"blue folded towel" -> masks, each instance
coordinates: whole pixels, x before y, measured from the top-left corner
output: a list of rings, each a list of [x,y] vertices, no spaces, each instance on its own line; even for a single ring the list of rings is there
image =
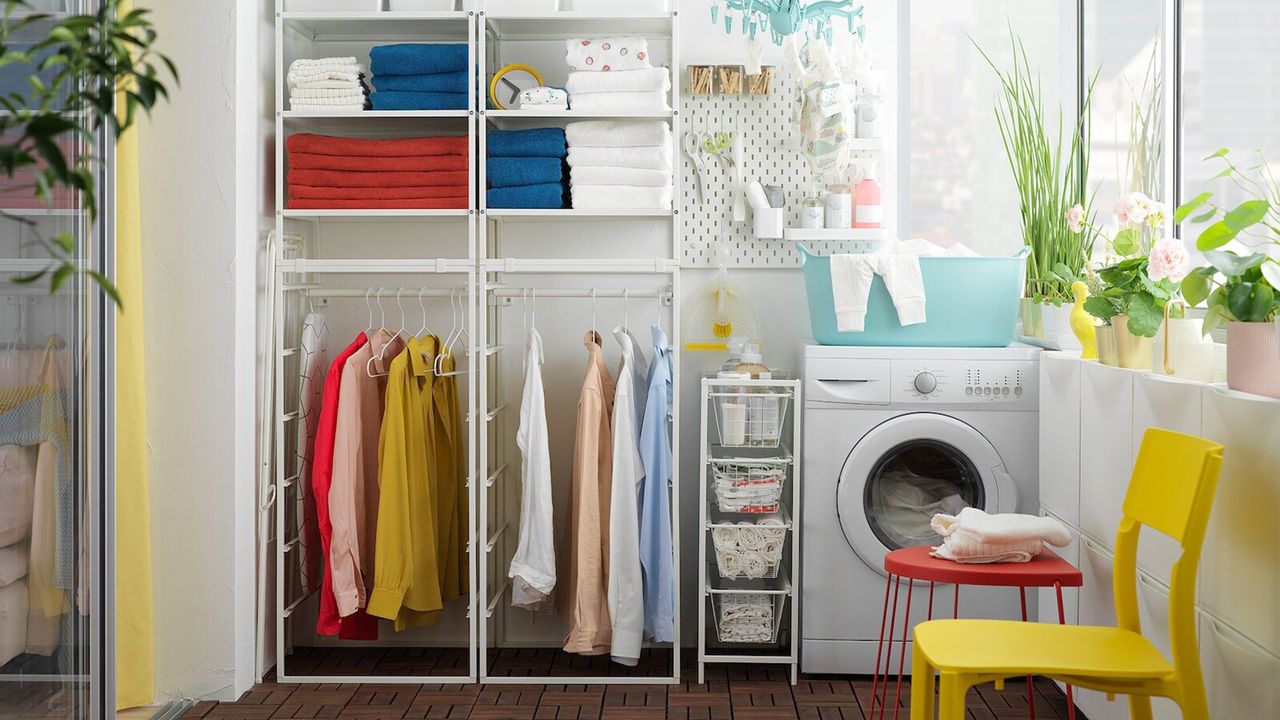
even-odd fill
[[[487,151],[490,157],[509,157],[565,158],[567,154],[564,128],[534,128],[534,129],[510,131],[492,131],[487,134]]]
[[[468,53],[467,44],[397,44],[373,47],[370,52],[371,70],[374,75],[417,75],[458,72],[467,70]]]
[[[490,186],[495,188],[563,182],[564,178],[563,161],[558,158],[522,158],[490,157],[487,161],[487,179]]]
[[[464,92],[451,93],[447,92],[398,92],[378,91],[370,94],[373,110],[465,110],[468,106],[468,95]]]
[[[560,183],[543,183],[538,184],[488,189],[487,194],[487,205],[491,208],[527,209],[558,209],[566,207],[564,200],[566,187]]]
[[[467,92],[468,73],[464,70],[456,72],[419,75],[381,75],[374,78],[374,84],[377,90],[382,91],[427,92]]]

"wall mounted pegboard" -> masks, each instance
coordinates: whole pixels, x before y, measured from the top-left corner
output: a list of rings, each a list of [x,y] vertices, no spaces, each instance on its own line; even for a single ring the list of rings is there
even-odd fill
[[[793,76],[777,67],[770,95],[682,95],[683,130],[734,132],[734,142],[743,142],[744,181],[755,179],[764,184],[780,185],[785,189],[787,201],[787,227],[799,227],[802,199],[812,191],[815,178],[799,148],[794,117],[795,81]],[[732,222],[734,172],[726,164],[715,160],[707,166],[703,181],[706,197],[699,201],[694,163],[684,151],[684,137],[675,139],[682,166],[681,205],[683,240],[682,267],[714,267],[716,242],[722,238],[728,243],[730,267],[799,267],[800,261],[792,243],[783,239],[757,239],[754,235],[751,212],[748,206],[745,222]],[[854,140],[854,157],[877,160],[884,178],[885,140]],[[866,251],[857,241],[810,241],[810,249],[818,253]]]

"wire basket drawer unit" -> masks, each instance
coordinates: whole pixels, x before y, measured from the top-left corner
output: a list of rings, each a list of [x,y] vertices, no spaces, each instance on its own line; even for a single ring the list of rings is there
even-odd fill
[[[714,549],[717,569],[722,579],[742,579],[776,578],[782,563],[788,535],[791,528],[789,521],[779,514],[762,517],[755,521],[713,523],[710,527],[711,538]]]
[[[717,638],[721,643],[758,645],[776,643],[785,617],[784,611],[788,597],[785,593],[762,591],[727,591],[711,594],[712,614]]]
[[[713,486],[717,509],[721,512],[750,514],[775,513],[779,511],[789,463],[788,458],[747,459],[729,458],[714,458],[710,461],[712,466]]]
[[[719,444],[723,447],[745,447],[776,448],[780,446],[792,392],[788,389],[762,386],[736,388],[732,386],[727,386],[712,393]]]

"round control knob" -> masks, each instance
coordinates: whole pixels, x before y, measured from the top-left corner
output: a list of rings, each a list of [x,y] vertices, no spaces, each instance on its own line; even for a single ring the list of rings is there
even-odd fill
[[[921,372],[914,378],[914,388],[921,394],[926,395],[934,391],[937,387],[937,379],[931,372]]]

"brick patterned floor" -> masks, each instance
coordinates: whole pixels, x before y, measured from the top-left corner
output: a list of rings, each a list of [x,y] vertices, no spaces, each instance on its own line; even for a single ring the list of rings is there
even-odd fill
[[[782,668],[755,665],[709,666],[706,684],[696,684],[696,669],[687,671],[682,684],[610,686],[592,685],[455,685],[426,682],[421,685],[342,684],[328,685],[262,683],[234,703],[201,703],[188,713],[185,720],[252,720],[295,719],[416,720],[426,718],[470,718],[478,720],[654,720],[662,718],[685,720],[864,720],[871,703],[871,680],[863,678],[805,676],[793,687]],[[338,664],[364,672],[399,667],[401,674],[428,674],[446,668],[457,669],[457,659],[450,650],[417,655],[417,660],[432,663],[414,667],[406,651],[369,649],[358,653],[340,652],[341,663],[326,651],[308,651],[306,657],[314,669],[327,672]],[[1029,717],[1024,684],[1011,681],[1003,693],[986,684],[968,695],[968,717],[972,720],[1016,720]],[[560,652],[526,650],[512,653],[511,668],[532,675],[548,667],[570,667],[569,659]],[[1036,717],[1045,720],[1066,717],[1066,698],[1050,680],[1036,679]],[[584,662],[572,666],[585,673],[598,671],[592,660],[575,658]],[[910,685],[904,680],[902,691],[903,719]],[[642,661],[641,673],[650,674],[657,661]]]

